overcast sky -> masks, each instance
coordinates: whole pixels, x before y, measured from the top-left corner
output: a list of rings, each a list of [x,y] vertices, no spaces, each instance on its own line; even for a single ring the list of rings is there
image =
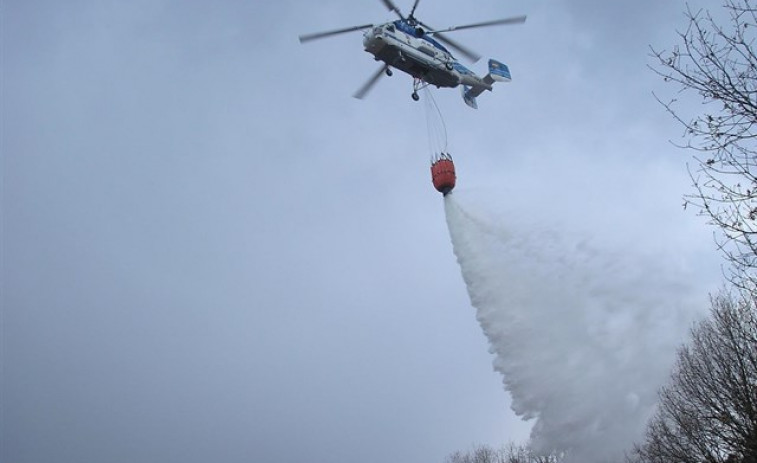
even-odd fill
[[[442,199],[430,184],[424,106],[411,100],[411,78],[399,72],[381,81],[363,102],[350,97],[379,66],[363,49],[359,32],[301,45],[298,34],[394,19],[378,0],[185,1],[159,0],[4,0],[0,1],[2,205],[2,461],[13,462],[388,462],[441,462],[448,453],[479,443],[525,442],[531,426],[515,415],[471,303],[451,246]],[[673,95],[649,69],[649,45],[669,49],[684,26],[684,1],[485,0],[463,3],[423,0],[415,15],[438,28],[514,15],[529,15],[524,25],[456,32],[453,38],[482,54],[508,63],[514,80],[480,96],[478,111],[465,106],[457,89],[435,91],[458,170],[458,192],[475,191],[489,206],[517,203],[529,221],[559,218],[575,228],[594,231],[599,241],[620,235],[652,250],[674,245],[704,287],[717,287],[719,275],[709,228],[692,212],[681,209],[682,195],[690,191],[685,168],[692,155],[671,145],[683,133],[651,94]],[[485,59],[471,68],[483,73]],[[407,12],[412,1],[396,2]]]

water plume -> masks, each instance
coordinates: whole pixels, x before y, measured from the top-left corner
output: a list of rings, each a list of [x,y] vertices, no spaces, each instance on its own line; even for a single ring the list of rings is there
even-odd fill
[[[661,244],[646,246],[634,242],[632,233],[620,236],[598,230],[570,226],[556,218],[535,217],[525,207],[514,204],[499,215],[457,191],[445,197],[445,209],[452,242],[476,316],[490,344],[495,370],[501,373],[515,413],[533,423],[530,445],[537,452],[566,452],[566,461],[590,463],[620,461],[634,440],[640,437],[657,400],[657,389],[667,379],[677,346],[682,342],[693,319],[706,309],[708,289],[699,286],[678,251]]]

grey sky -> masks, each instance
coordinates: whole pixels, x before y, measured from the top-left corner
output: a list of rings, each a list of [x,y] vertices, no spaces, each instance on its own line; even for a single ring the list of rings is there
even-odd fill
[[[440,196],[430,186],[424,108],[410,99],[411,79],[399,73],[382,80],[364,102],[350,96],[378,66],[362,49],[360,33],[300,46],[297,34],[393,19],[378,0],[280,1],[5,1],[0,2],[2,45],[2,412],[2,461],[17,463],[100,461],[433,462],[472,444],[525,440],[530,428],[514,415],[471,305],[452,251]],[[668,48],[682,26],[684,2],[525,1],[461,3],[423,0],[416,16],[439,27],[527,13],[525,25],[455,33],[457,41],[510,65],[514,81],[480,97],[478,112],[465,107],[457,89],[434,92],[446,119],[461,189],[491,189],[491,203],[518,202],[535,217],[558,217],[606,236],[644,237],[652,248],[675,241],[690,257],[710,248],[709,229],[679,206],[688,186],[684,165],[689,156],[667,143],[681,132],[652,97],[652,90],[670,91],[646,68],[650,44]],[[702,280],[709,286],[711,269],[702,269]],[[485,60],[471,67],[483,72]]]

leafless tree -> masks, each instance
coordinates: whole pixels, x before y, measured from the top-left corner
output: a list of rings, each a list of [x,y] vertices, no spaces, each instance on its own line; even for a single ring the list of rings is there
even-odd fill
[[[476,446],[467,452],[457,451],[447,457],[444,463],[559,463],[562,459],[557,455],[537,455],[525,446],[510,443],[498,449],[485,445],[480,445]]]
[[[701,112],[691,117],[684,115],[676,100],[664,101],[657,97],[686,130],[686,141],[683,146],[696,150],[695,165],[689,169],[696,192],[686,197],[686,205],[696,206],[722,233],[717,234],[718,244],[731,264],[729,280],[742,287],[757,287],[757,187],[757,131],[757,56],[754,48],[757,35],[757,8],[751,5],[756,0],[725,0],[724,6],[728,19],[717,21],[708,11],[687,9],[688,28],[678,34],[681,43],[670,50],[652,50],[656,62],[651,68],[666,81],[677,84],[681,94],[694,95],[703,104]]]
[[[757,463],[757,314],[754,297],[741,295],[738,299],[726,293],[712,298],[711,318],[701,322],[693,328],[690,343],[679,350],[677,361],[670,383],[661,390],[658,410],[650,422],[644,442],[636,447],[632,459],[647,463]]]

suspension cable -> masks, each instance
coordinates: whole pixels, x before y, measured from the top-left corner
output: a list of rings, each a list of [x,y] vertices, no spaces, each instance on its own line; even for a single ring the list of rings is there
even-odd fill
[[[424,87],[424,107],[426,116],[428,139],[430,154],[430,159],[432,163],[444,156],[448,155],[447,150],[447,131],[444,119],[438,105],[433,96],[432,92],[428,87]]]

